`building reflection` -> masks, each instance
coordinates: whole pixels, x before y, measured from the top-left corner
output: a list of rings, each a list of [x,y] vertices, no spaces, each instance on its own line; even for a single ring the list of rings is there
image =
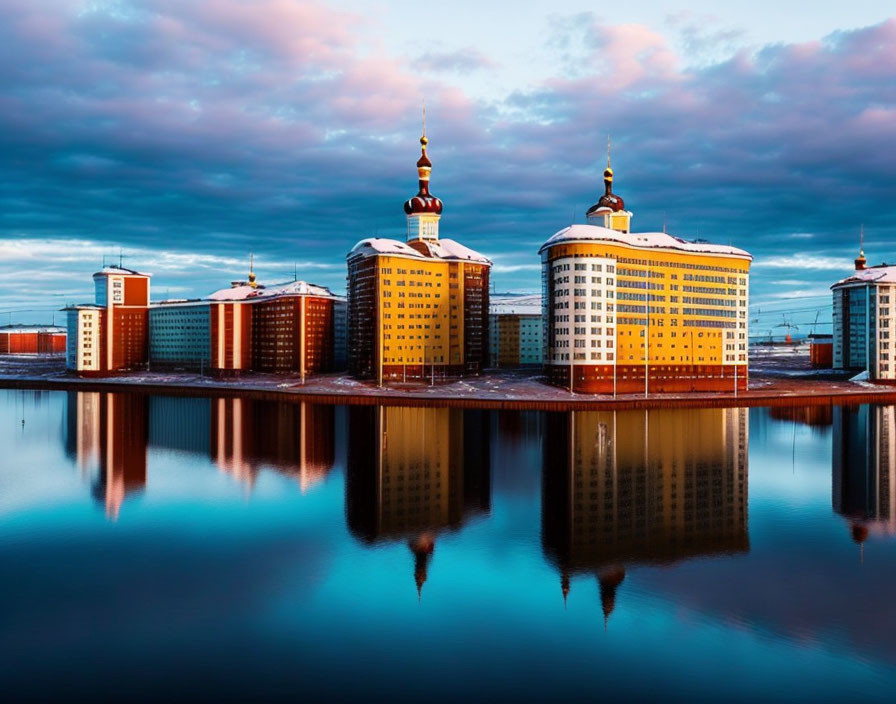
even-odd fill
[[[346,512],[349,529],[355,537],[366,543],[405,540],[414,556],[414,578],[420,595],[438,536],[442,531],[459,529],[469,517],[490,511],[489,426],[488,412],[438,408],[372,407],[349,407],[346,491]]]
[[[896,531],[896,429],[894,425],[894,407],[865,406],[838,406],[834,408],[834,429],[832,459],[832,502],[834,511],[848,519],[853,539],[861,546],[870,534],[893,535]]]
[[[833,423],[833,407],[829,405],[820,405],[816,406],[783,406],[771,407],[768,412],[770,417],[776,420],[793,422],[802,424],[814,429],[822,429],[829,428]]]
[[[605,621],[613,610],[617,591],[631,565],[664,564],[704,555],[746,552],[749,548],[747,525],[748,413],[746,409],[699,409],[614,412],[548,413],[544,451],[542,502],[542,540],[545,553],[561,572],[561,586],[565,602],[573,574],[593,574],[597,576]]]
[[[85,475],[96,468],[91,494],[104,505],[107,517],[116,521],[126,496],[145,489],[147,478],[148,401],[146,396],[135,394],[84,392],[68,392],[67,404],[66,445]]]
[[[128,393],[68,392],[65,431],[65,452],[81,469],[85,477],[96,473],[91,493],[106,506],[107,517],[116,520],[126,497],[147,485],[147,448],[190,453],[209,458],[223,471],[237,478],[251,488],[262,469],[269,468],[295,479],[303,493],[326,477],[334,465],[334,407],[302,403],[274,403],[235,398],[195,399],[156,397]]]
[[[283,474],[294,477],[303,493],[326,478],[334,465],[334,406],[307,403],[267,402],[241,398],[219,398],[211,400],[209,447],[212,459],[220,469],[252,487],[261,468],[272,468]]]

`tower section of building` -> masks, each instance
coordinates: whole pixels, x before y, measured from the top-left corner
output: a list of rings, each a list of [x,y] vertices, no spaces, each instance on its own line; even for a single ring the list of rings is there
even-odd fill
[[[145,368],[148,358],[150,275],[119,267],[109,266],[94,274],[95,304],[72,306],[68,307],[66,356],[67,368],[81,375],[100,375]]]
[[[625,211],[621,198],[612,193],[612,170],[608,167],[605,173],[606,192],[587,214],[587,224],[569,226],[556,233],[541,246],[544,332],[544,361],[549,380],[554,384],[587,393],[665,392],[745,389],[747,384],[749,267],[752,257],[746,251],[701,240],[689,241],[664,233],[630,233],[631,212]]]
[[[867,370],[870,380],[892,383],[896,381],[896,354],[892,345],[896,332],[896,267],[886,265],[867,267],[864,253],[860,252],[854,273],[832,285],[833,309],[833,369],[857,371]]]
[[[428,141],[425,135],[421,137],[422,153],[418,163],[419,192],[403,205],[407,216],[407,241],[379,238],[366,238],[357,243],[347,256],[347,306],[348,370],[357,378],[383,380],[423,380],[477,374],[486,366],[488,354],[488,298],[490,260],[453,240],[439,237],[439,225],[443,203],[429,192],[431,164],[426,152]]]

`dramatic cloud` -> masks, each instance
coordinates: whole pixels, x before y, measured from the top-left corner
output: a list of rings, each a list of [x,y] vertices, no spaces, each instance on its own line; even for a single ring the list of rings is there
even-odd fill
[[[344,254],[363,235],[403,236],[402,201],[414,192],[420,101],[426,95],[434,191],[446,202],[442,230],[493,257],[498,290],[539,290],[537,246],[552,233],[582,216],[598,196],[607,133],[612,134],[616,189],[635,213],[635,228],[670,232],[742,246],[756,255],[753,295],[757,304],[781,294],[778,278],[801,280],[800,290],[820,290],[849,271],[863,223],[868,260],[894,259],[896,168],[887,147],[896,142],[896,19],[811,42],[741,48],[736,29],[676,15],[664,28],[606,23],[589,13],[551,23],[544,46],[566,70],[525,90],[498,86],[487,103],[445,80],[492,66],[485,48],[453,48],[405,57],[390,55],[377,40],[377,21],[312,2],[269,0],[98,2],[7,0],[0,8],[0,213],[0,276],[32,283],[0,289],[0,310],[52,307],[54,286],[89,299],[91,271],[123,247],[128,265],[153,271],[155,289],[199,296],[229,282],[253,250],[261,279],[292,279],[293,261],[302,265],[298,276],[344,290]],[[702,57],[697,63],[680,54],[682,44]]]

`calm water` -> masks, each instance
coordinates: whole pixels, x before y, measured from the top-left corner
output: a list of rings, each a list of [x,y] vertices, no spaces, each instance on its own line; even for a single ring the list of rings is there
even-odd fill
[[[437,409],[351,408],[214,399],[175,399],[124,394],[0,391],[0,678],[5,698],[290,700],[319,696],[422,701],[512,699],[790,699],[892,701],[896,678],[896,443],[893,408],[863,407],[789,411],[753,409],[558,414],[477,412]]]

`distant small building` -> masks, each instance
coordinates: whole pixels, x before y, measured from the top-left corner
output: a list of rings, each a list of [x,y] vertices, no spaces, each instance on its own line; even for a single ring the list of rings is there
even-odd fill
[[[832,360],[834,369],[859,372],[867,370],[870,380],[891,382],[896,381],[896,356],[893,345],[896,339],[896,266],[883,265],[868,267],[862,250],[855,262],[855,270],[852,275],[833,284],[833,345]]]
[[[95,290],[95,300],[93,304],[75,305],[64,308],[68,316],[67,323],[66,368],[83,376],[96,376],[145,368],[148,357],[148,313],[150,297],[150,275],[121,267],[108,266],[93,275]]]
[[[64,353],[66,349],[66,328],[55,326],[9,325],[0,328],[0,354],[54,354]]]
[[[829,334],[810,334],[808,338],[810,357],[810,362],[813,368],[822,369],[831,369],[833,360],[833,336]]]
[[[520,295],[491,295],[489,307],[489,361],[491,366],[499,368],[534,366],[541,366],[543,354],[543,331],[542,298],[540,294]]]

